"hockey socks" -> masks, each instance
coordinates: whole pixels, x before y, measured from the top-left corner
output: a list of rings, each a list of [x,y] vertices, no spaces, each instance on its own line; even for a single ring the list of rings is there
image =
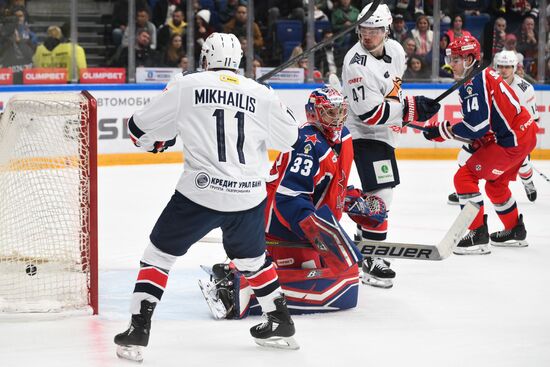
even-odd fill
[[[131,312],[134,315],[139,313],[141,303],[144,300],[155,303],[159,302],[161,299],[167,284],[168,278],[168,271],[155,266],[150,265],[140,261],[140,268],[135,285],[132,297]]]
[[[283,293],[279,283],[278,276],[274,267],[270,260],[266,260],[261,269],[255,272],[246,271],[242,272],[244,276],[253,290],[256,297],[264,313],[267,313],[275,310],[276,308],[274,300],[282,295]]]

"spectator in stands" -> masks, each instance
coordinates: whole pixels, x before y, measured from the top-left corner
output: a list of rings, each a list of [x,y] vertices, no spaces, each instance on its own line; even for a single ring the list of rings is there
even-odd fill
[[[148,9],[143,8],[137,10],[136,15],[136,20],[135,24],[136,36],[137,36],[138,31],[145,29],[149,34],[151,41],[150,48],[154,50],[157,48],[157,31],[155,25],[149,21],[149,13]],[[128,28],[126,28],[123,37],[122,42],[122,46],[128,46]]]
[[[267,26],[268,38],[271,38],[274,31],[274,27],[277,20],[282,19],[292,19],[304,21],[305,17],[305,9],[303,6],[302,0],[267,0],[269,1],[256,2],[256,4],[263,3],[263,8],[267,8]]]
[[[238,37],[243,53],[239,67],[241,69],[246,69],[247,61],[247,52],[248,46],[247,37],[245,36],[241,36],[239,37]],[[255,52],[254,51],[253,60],[261,57]]]
[[[430,78],[430,74],[426,64],[422,58],[417,56],[411,56],[407,62],[407,68],[404,74],[403,79],[406,81],[415,81],[428,79]]]
[[[450,42],[447,34],[442,34],[439,41],[439,77],[446,78],[453,78],[452,70],[449,65],[446,64],[445,59],[446,53],[446,49]],[[433,55],[432,57],[433,47],[432,49],[425,57],[425,61],[429,69],[431,67],[432,61]]]
[[[45,39],[43,43],[38,46],[32,58],[33,66],[36,68],[49,68],[54,67],[53,56],[53,52],[54,48],[60,44],[63,37],[61,29],[57,26],[50,26],[47,30],[47,34]]]
[[[180,6],[181,0],[158,0],[154,6],[153,10],[152,21],[155,26],[159,29],[166,24],[168,20],[172,18],[172,15],[176,8]]]
[[[498,17],[495,21],[493,30],[492,39],[492,48],[491,53],[492,57],[497,53],[503,50],[505,42],[506,36],[506,30],[507,24],[506,20],[502,17]]]
[[[523,64],[519,63],[518,63],[516,71],[516,74],[524,79],[530,83],[533,84],[537,83],[535,79],[531,76],[530,75],[525,73],[525,70]],[[547,68],[546,71],[546,78],[548,78],[548,70]],[[548,68],[548,63],[549,59],[547,59],[546,66]],[[547,79],[546,82],[547,83],[548,83]]]
[[[151,41],[149,33],[145,29],[141,29],[138,33],[136,37],[135,52],[135,63],[136,67],[151,67],[155,66],[156,62],[155,51],[150,48]],[[128,47],[122,47],[118,55],[118,59],[115,66],[128,67]]]
[[[252,74],[254,79],[257,79],[257,68],[262,67],[262,60],[258,58],[257,58],[253,60],[252,67]]]
[[[160,56],[159,62],[159,66],[166,67],[178,67],[182,57],[185,55],[185,51],[183,47],[183,43],[182,36],[176,33],[175,33],[170,36],[170,41],[167,47],[163,51]]]
[[[332,27],[335,32],[338,32],[343,29],[349,27],[352,23],[356,21],[360,12],[359,9],[351,5],[351,0],[340,0],[340,5],[333,11],[332,16]]]
[[[224,25],[232,19],[234,18],[237,10],[237,7],[241,4],[239,0],[222,0],[224,1],[217,0],[217,6],[220,23]]]
[[[248,11],[247,6],[243,5],[239,5],[235,14],[234,18],[232,19],[224,25],[224,33],[231,33],[237,36],[237,37],[246,36],[246,24],[248,16]],[[257,52],[264,46],[264,41],[259,27],[257,23],[253,21],[253,39],[254,47]]]
[[[393,1],[388,1],[386,2],[394,14],[403,16],[405,20],[409,21],[413,20],[414,11],[415,5],[415,0],[395,0]],[[361,5],[361,8],[365,6],[367,2],[363,1]]]
[[[172,18],[168,20],[166,24],[159,29],[158,34],[158,38],[157,43],[158,47],[163,48],[167,46],[169,42],[171,35],[175,33],[185,37],[185,32],[187,25],[185,21],[183,9],[177,7],[172,14]]]
[[[26,20],[26,15],[25,8],[21,6],[14,6],[11,10],[12,14],[17,18],[17,26],[16,30],[22,42],[26,42],[32,49],[34,51],[38,44],[38,40],[34,32],[31,31],[27,21]]]
[[[180,59],[178,66],[183,70],[181,71],[188,71],[189,62],[188,57],[184,55],[185,56],[181,56]]]
[[[457,38],[467,36],[471,36],[470,32],[464,29],[465,25],[465,20],[464,15],[460,14],[457,14],[452,17],[451,27],[446,33],[449,37],[450,41],[453,42],[455,38]]]
[[[416,44],[414,40],[414,39],[409,37],[405,39],[402,43],[402,45],[404,49],[406,57],[407,62],[409,58],[416,55]]]
[[[321,72],[322,76],[327,78],[331,74],[337,74],[337,68],[335,63],[334,52],[334,47],[332,43],[315,52],[315,67]],[[332,30],[328,29],[323,31],[323,36],[322,41],[331,38],[333,34]]]
[[[507,21],[509,32],[516,32],[520,31],[520,26],[525,17],[533,12],[538,14],[538,8],[536,8],[537,0],[501,0],[504,6],[503,15]]]
[[[517,37],[513,34],[507,34],[505,38],[504,49],[505,50],[514,51],[518,60],[518,64],[522,64],[523,66],[524,59],[524,55],[518,52],[517,47]]]
[[[518,41],[517,44],[517,52],[523,54],[524,58],[524,65],[527,73],[534,76],[536,72],[536,64],[538,52],[538,37],[535,31],[535,19],[531,16],[526,16],[522,23],[520,31],[517,36]]]
[[[390,37],[400,43],[406,38],[407,38],[408,31],[403,15],[399,14],[397,14],[393,16],[393,22],[391,26],[390,27]]]
[[[112,38],[113,44],[117,47],[121,45],[123,36],[127,26],[128,22],[128,0],[117,0],[114,5],[113,9],[112,22]],[[148,7],[147,0],[135,0],[136,11],[139,9],[147,9]]]
[[[211,15],[211,11],[207,9],[203,9],[198,11],[195,17],[195,29],[194,33],[195,41],[195,60],[198,60],[199,58],[203,43],[208,37],[211,34],[216,30],[210,25]]]
[[[310,71],[308,67],[309,59],[306,57],[298,61],[298,67],[304,69],[304,77],[306,81]],[[322,83],[323,79],[322,75],[320,71],[316,69],[314,69],[312,76],[313,81],[316,83]]]
[[[424,15],[420,15],[416,20],[416,27],[411,30],[411,36],[414,40],[416,45],[416,55],[423,57],[424,56],[431,51],[433,42],[433,31],[429,29],[430,25],[429,22],[428,17]]]
[[[79,44],[75,44],[75,48],[76,54],[75,58],[76,62],[76,74],[73,78],[73,47],[70,38],[66,37],[55,47],[52,52],[53,63],[55,67],[65,68],[67,71],[67,80],[68,82],[79,79],[81,69],[87,68],[87,64],[85,51]],[[69,35],[71,32],[71,23],[66,22],[61,25],[61,34]]]
[[[0,41],[0,68],[8,68],[12,70],[13,74],[13,80],[14,84],[22,84],[22,74],[24,69],[32,68],[32,61],[33,51],[27,41],[21,38],[17,30],[17,20],[12,18],[12,20],[3,24],[1,28],[2,34]]]

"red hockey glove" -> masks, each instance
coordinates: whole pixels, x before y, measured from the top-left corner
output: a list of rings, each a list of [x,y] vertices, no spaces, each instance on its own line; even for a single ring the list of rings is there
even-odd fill
[[[432,99],[427,97],[421,96],[407,96],[405,99],[403,111],[403,119],[405,123],[410,123],[414,121],[418,121],[423,122],[428,120],[438,112],[441,107],[439,103]]]
[[[424,126],[427,130],[423,132],[424,137],[428,140],[440,142],[451,139],[455,136],[452,132],[452,127],[449,121],[444,121],[442,122],[429,123]]]
[[[374,195],[365,195],[362,191],[351,186],[350,185],[347,189],[344,205],[344,210],[353,221],[361,225],[375,228],[376,227],[383,223],[387,216],[385,204],[382,199]]]
[[[161,153],[168,149],[170,147],[175,145],[176,141],[176,137],[174,137],[174,138],[167,141],[157,141],[155,142],[152,150],[148,151],[155,154],[157,153]]]

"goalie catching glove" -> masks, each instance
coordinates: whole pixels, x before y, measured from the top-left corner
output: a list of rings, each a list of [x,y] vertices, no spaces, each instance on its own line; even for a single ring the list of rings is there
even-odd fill
[[[403,114],[403,119],[405,124],[410,123],[414,121],[418,121],[423,122],[428,120],[438,112],[441,106],[440,104],[433,99],[427,97],[421,96],[407,96],[404,101]]]
[[[441,122],[429,123],[424,126],[425,130],[423,133],[424,137],[428,140],[438,142],[442,142],[454,138],[454,135],[452,131],[452,127],[449,121],[445,121]]]
[[[384,222],[387,217],[386,207],[384,201],[379,197],[375,195],[366,195],[359,189],[357,189],[352,186],[348,186],[344,203],[344,210],[353,221],[362,226],[367,226],[375,228]]]

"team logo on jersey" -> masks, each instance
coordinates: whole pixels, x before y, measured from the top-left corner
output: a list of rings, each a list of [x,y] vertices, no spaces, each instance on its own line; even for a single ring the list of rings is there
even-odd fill
[[[393,80],[393,87],[391,91],[387,94],[385,98],[386,98],[401,102],[402,100],[402,91],[401,87],[402,83],[402,79],[396,76]]]
[[[466,91],[470,96],[473,92],[473,88],[472,86],[468,86],[466,89]]]
[[[518,83],[518,86],[524,93],[530,85],[530,84],[525,81],[520,81],[522,82]]]
[[[238,78],[231,76],[222,74],[221,76],[220,74],[220,81],[225,82],[236,84],[238,85],[240,83]]]
[[[361,55],[357,53],[355,53],[355,54],[352,58],[349,64],[350,65],[357,63],[361,65],[365,66],[367,61],[367,55]]]
[[[482,170],[482,166],[479,164],[475,166],[475,170],[477,171],[481,171]]]
[[[311,142],[314,146],[318,141],[319,143],[319,140],[315,134],[311,135],[307,135],[306,133],[306,137],[305,142]]]
[[[307,154],[310,152],[312,148],[310,144],[307,144],[304,148],[304,153]]]
[[[203,172],[199,172],[196,176],[195,178],[195,182],[196,186],[200,189],[204,189],[209,186],[210,182],[210,176],[207,174]]]

